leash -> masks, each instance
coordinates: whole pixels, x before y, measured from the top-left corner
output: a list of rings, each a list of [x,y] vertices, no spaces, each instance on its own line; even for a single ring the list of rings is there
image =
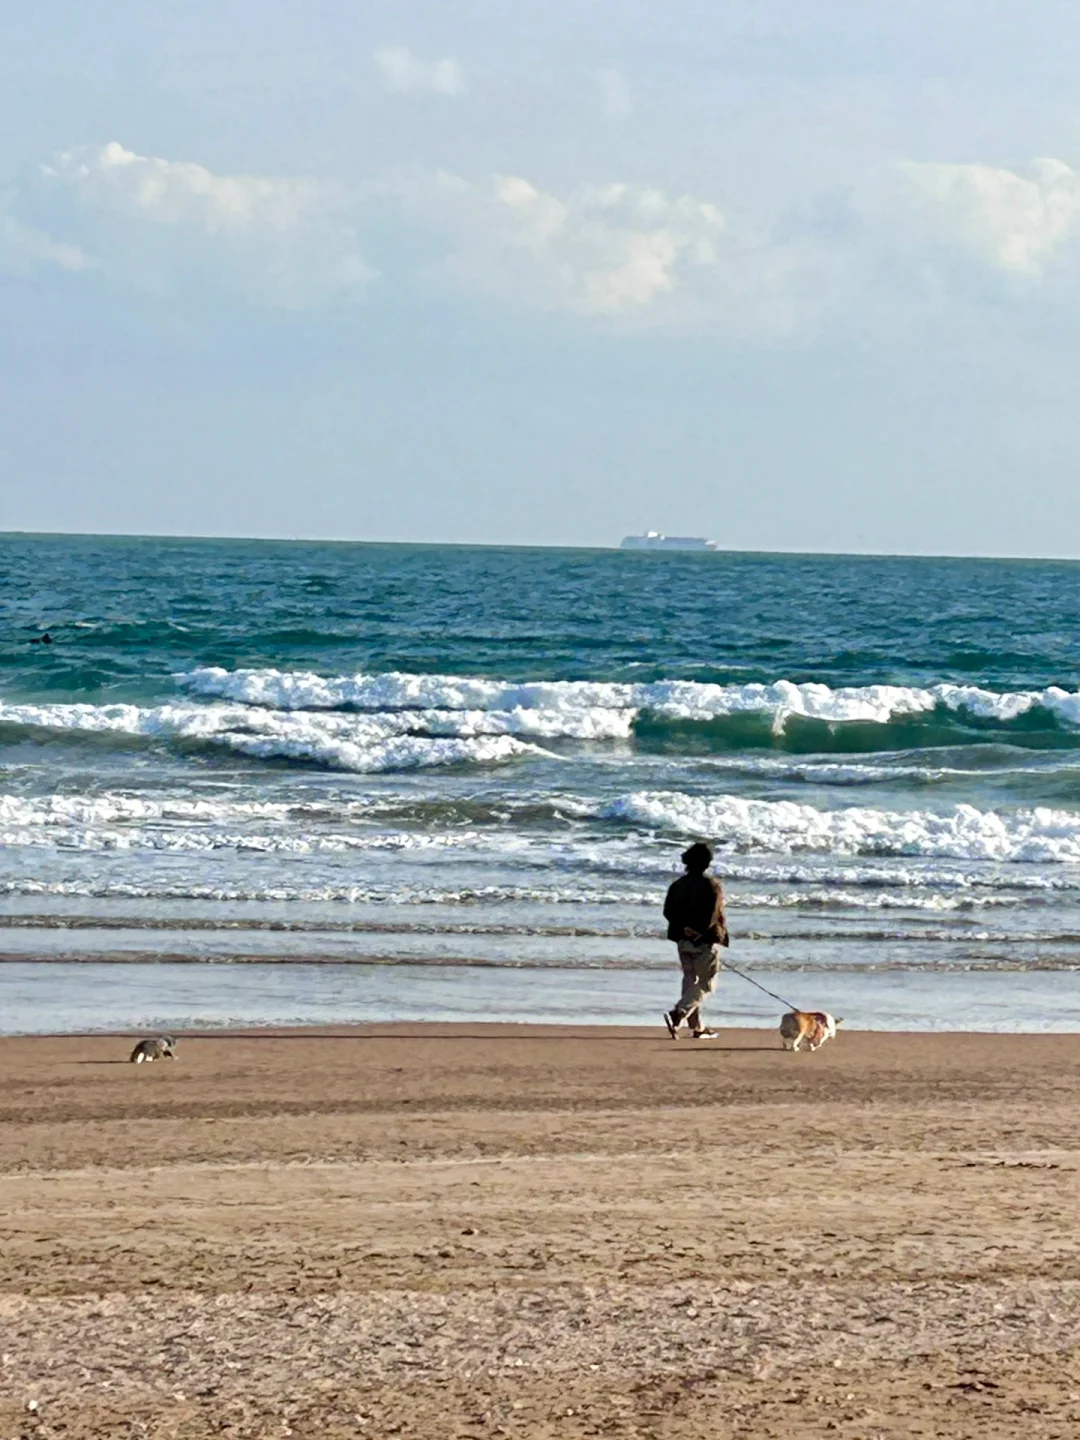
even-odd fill
[[[772,991],[729,963],[725,961],[721,964],[723,969],[729,970],[784,1006],[790,1011],[794,1011],[800,1009],[788,1000]]]

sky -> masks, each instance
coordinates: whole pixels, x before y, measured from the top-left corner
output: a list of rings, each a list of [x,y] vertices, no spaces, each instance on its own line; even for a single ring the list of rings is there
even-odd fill
[[[0,530],[291,536],[379,540],[608,545],[644,528],[710,536],[727,549],[1080,556],[1080,87],[1080,8],[1063,0],[908,0],[894,7],[845,0],[168,0],[35,0],[0,19]]]

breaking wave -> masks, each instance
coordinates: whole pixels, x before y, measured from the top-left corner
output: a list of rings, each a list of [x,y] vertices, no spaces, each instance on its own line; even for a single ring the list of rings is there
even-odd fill
[[[604,736],[620,731],[612,716],[635,718],[643,712],[678,720],[700,721],[740,714],[766,714],[779,729],[793,716],[832,723],[887,723],[896,718],[941,710],[967,713],[971,718],[1009,723],[1040,709],[1068,726],[1080,727],[1080,693],[1053,686],[1041,691],[1001,692],[944,682],[927,688],[879,684],[835,689],[820,683],[797,683],[783,679],[770,684],[716,684],[676,680],[634,684],[582,681],[544,681],[513,684],[481,678],[400,673],[323,677],[310,672],[204,668],[176,675],[177,682],[194,694],[277,710],[425,711],[430,710],[498,712],[515,717],[544,713],[546,728],[560,717],[565,735],[582,735],[596,723]]]
[[[1080,746],[1080,693],[1053,687],[1040,691],[998,692],[946,683],[926,688],[880,685],[840,688],[781,680],[771,684],[726,685],[674,680],[637,684],[583,681],[509,683],[479,678],[399,673],[326,677],[307,672],[207,668],[175,676],[188,698],[158,705],[0,702],[0,728],[34,736],[60,735],[117,744],[150,743],[208,747],[259,760],[359,773],[379,773],[456,765],[490,765],[530,756],[552,756],[551,742],[636,743],[639,748],[697,755],[760,748],[846,753],[966,745],[995,738],[1028,748]],[[818,761],[790,777],[840,786],[889,779],[893,769]],[[928,783],[958,772],[898,766],[906,779]]]
[[[854,807],[827,811],[796,802],[759,800],[727,795],[708,798],[670,791],[641,791],[624,796],[600,808],[604,818],[675,835],[695,834],[709,837],[725,852],[773,854],[812,852],[852,856],[889,856],[1022,863],[1080,864],[1080,814],[1040,807],[1003,814],[962,803],[940,811],[919,810],[893,811]]]
[[[203,667],[173,677],[185,691],[204,700],[224,701],[269,713],[345,713],[395,719],[425,733],[510,735],[533,740],[619,741],[632,738],[645,747],[702,753],[767,748],[822,752],[900,750],[984,742],[995,735],[1026,747],[1073,747],[1080,743],[1080,693],[1054,686],[1038,691],[1003,692],[949,683],[921,687],[878,684],[837,688],[782,679],[772,683],[725,684],[666,679],[642,684],[578,680],[511,683],[487,678],[401,672],[324,676],[311,672]],[[858,783],[858,777],[837,776],[837,783]]]
[[[687,836],[706,836],[717,850],[717,871],[726,878],[802,886],[966,887],[977,879],[971,866],[1080,865],[1080,813],[1045,807],[997,811],[962,803],[936,809],[824,808],[789,800],[765,800],[730,794],[702,795],[673,790],[637,790],[608,800],[568,794],[435,802],[402,796],[350,798],[349,794],[270,800],[102,792],[31,797],[0,793],[0,846],[72,850],[137,850],[179,853],[227,851],[290,855],[470,851],[504,865],[638,877],[657,883],[675,869],[678,851]],[[1059,882],[1034,870],[1001,879],[1008,887],[1045,891],[1075,885],[1066,873]],[[919,861],[917,870],[907,871],[896,861]],[[822,862],[832,858],[839,868],[822,871]],[[539,828],[522,828],[531,819]]]
[[[517,885],[481,885],[457,888],[421,885],[247,883],[176,881],[157,876],[152,883],[110,881],[99,878],[50,880],[25,876],[0,881],[0,895],[30,898],[34,896],[92,900],[169,901],[367,906],[460,908],[517,906],[588,907],[648,910],[650,919],[644,924],[594,932],[656,935],[664,888],[659,884],[649,889],[592,887],[587,884]],[[972,890],[949,894],[920,892],[916,889],[828,888],[822,886],[791,891],[740,890],[728,898],[733,913],[757,910],[795,911],[924,912],[930,915],[964,914],[981,910],[1025,911],[1044,903],[1044,895]],[[184,919],[110,915],[82,920],[65,913],[52,915],[0,915],[0,929],[47,925],[76,929],[92,922],[100,928],[201,928],[205,929],[256,928],[310,930],[395,930],[392,923],[297,921],[208,918]],[[515,926],[483,925],[485,934],[500,930],[528,933],[594,933],[575,926],[541,926],[532,921]],[[407,933],[421,933],[425,922],[409,919],[396,927]],[[439,934],[453,928],[440,918],[436,927]],[[477,927],[459,926],[462,934]]]
[[[343,715],[265,710],[242,705],[168,704],[159,706],[68,704],[0,704],[0,727],[92,737],[113,737],[123,742],[139,739],[207,745],[258,759],[295,761],[324,768],[361,773],[374,773],[445,765],[498,763],[537,751],[537,747],[516,738],[496,717],[486,715],[418,716],[407,714]]]
[[[327,883],[319,884],[196,882],[156,878],[151,884],[95,878],[47,881],[25,876],[0,882],[0,896],[132,900],[322,904],[460,908],[524,904],[549,906],[646,907],[655,912],[663,889],[649,890],[596,888],[570,884],[543,886],[482,885],[459,887]],[[276,919],[264,923],[269,929],[362,930],[376,927],[351,920],[336,926],[332,921],[284,922]],[[252,920],[233,921],[214,918],[203,922],[207,929],[258,928]],[[126,915],[121,918],[109,917],[104,923],[115,929],[143,922]],[[194,928],[200,921],[161,919],[161,927]],[[411,919],[397,927],[407,933],[421,933],[424,923]],[[0,917],[0,928],[21,926],[24,917]],[[553,933],[582,933],[575,927],[546,927]],[[54,918],[57,924],[72,926],[71,918],[66,914]],[[447,932],[447,922],[438,922],[438,934]],[[391,932],[395,926],[383,923],[376,928]],[[522,926],[497,927],[516,933]],[[470,933],[474,927],[458,927],[462,933]],[[42,917],[29,917],[36,925]],[[655,921],[647,933],[655,933]]]

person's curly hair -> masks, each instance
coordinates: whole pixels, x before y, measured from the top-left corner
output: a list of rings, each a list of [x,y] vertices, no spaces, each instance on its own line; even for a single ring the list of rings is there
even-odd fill
[[[712,863],[713,855],[709,846],[701,842],[695,842],[682,855],[681,859],[685,867],[692,872],[703,873]]]

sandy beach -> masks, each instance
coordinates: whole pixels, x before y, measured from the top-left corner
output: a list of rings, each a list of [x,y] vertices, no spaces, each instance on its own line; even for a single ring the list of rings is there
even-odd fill
[[[846,1034],[814,1056],[783,1055],[770,1032],[733,1031],[698,1045],[641,1030],[428,1026],[183,1037],[177,1063],[129,1066],[127,1037],[0,1039],[1,1434],[22,1437],[380,1436],[711,1437],[1075,1436],[1080,1428],[1080,1113],[1080,1037]]]

